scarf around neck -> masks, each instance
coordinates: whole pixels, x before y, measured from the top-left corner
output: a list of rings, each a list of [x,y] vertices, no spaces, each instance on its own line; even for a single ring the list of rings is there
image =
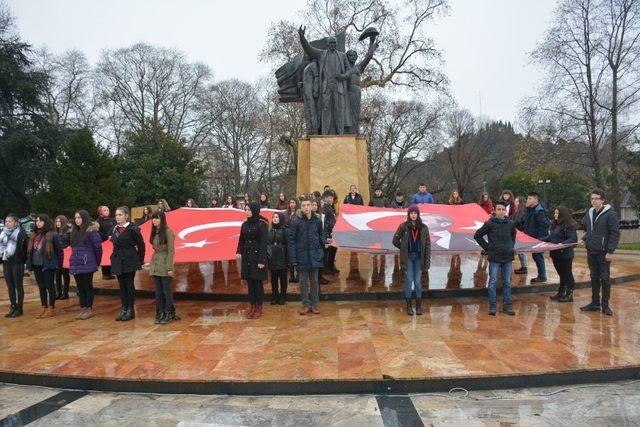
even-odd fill
[[[3,260],[7,260],[12,257],[15,253],[17,248],[17,242],[20,230],[21,227],[17,226],[13,229],[4,228],[0,236],[0,256]]]

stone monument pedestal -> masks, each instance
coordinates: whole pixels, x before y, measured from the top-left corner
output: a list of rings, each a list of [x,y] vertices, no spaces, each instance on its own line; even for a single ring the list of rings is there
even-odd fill
[[[348,192],[350,185],[355,184],[366,203],[368,203],[370,195],[368,178],[369,174],[368,169],[367,138],[354,135],[318,135],[298,140],[297,185],[297,195],[309,193],[316,190],[322,192],[325,185],[328,185],[337,192],[340,204]]]

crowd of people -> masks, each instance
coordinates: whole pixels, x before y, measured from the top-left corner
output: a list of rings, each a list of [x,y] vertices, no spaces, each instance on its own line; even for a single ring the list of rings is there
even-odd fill
[[[93,275],[100,269],[104,280],[117,279],[121,298],[121,310],[115,321],[128,321],[135,318],[135,276],[144,264],[147,244],[154,249],[148,268],[155,286],[156,302],[156,323],[165,324],[179,319],[173,303],[174,252],[174,232],[167,226],[166,213],[172,210],[165,199],[159,199],[156,207],[144,206],[141,217],[133,221],[128,207],[117,207],[112,219],[108,206],[99,206],[95,223],[85,209],[76,211],[71,222],[61,214],[53,220],[46,214],[33,215],[31,231],[14,213],[7,215],[0,236],[0,253],[11,306],[6,318],[23,316],[25,269],[32,273],[38,286],[42,311],[37,318],[54,317],[56,300],[69,299],[70,276],[75,277],[80,307],[76,320],[93,318]],[[549,219],[537,193],[517,197],[509,190],[504,190],[495,203],[485,191],[477,203],[490,217],[473,235],[489,264],[488,298],[490,315],[497,315],[497,284],[502,283],[503,314],[515,315],[511,300],[511,275],[528,273],[527,253],[517,252],[521,267],[513,270],[517,229],[541,241],[564,245],[549,253],[560,280],[558,290],[550,299],[560,302],[572,302],[575,283],[572,271],[575,245],[585,245],[591,278],[592,302],[580,309],[613,315],[609,302],[611,290],[610,266],[619,238],[618,217],[601,190],[591,191],[591,207],[582,222],[585,233],[578,239],[579,226],[567,208],[558,205]],[[269,197],[263,193],[255,201],[245,193],[239,203],[234,196],[227,196],[222,205],[218,197],[211,197],[210,207],[245,209],[247,217],[240,230],[237,253],[241,279],[247,283],[250,306],[247,317],[253,319],[263,316],[264,281],[271,278],[271,304],[286,304],[288,282],[299,282],[302,304],[300,315],[319,314],[319,285],[329,282],[323,275],[340,273],[335,264],[337,249],[331,242],[336,219],[336,191],[326,186],[322,192],[288,198],[284,193],[279,193],[270,224],[261,215],[261,209],[271,208]],[[393,245],[398,247],[400,266],[405,276],[404,291],[407,315],[422,315],[422,275],[430,269],[431,247],[429,228],[421,219],[419,204],[436,202],[422,182],[410,202],[398,191],[391,203],[384,197],[380,188],[375,189],[368,206],[407,209],[407,218],[399,226],[393,236]],[[547,282],[544,252],[534,252],[532,256],[537,268],[537,276],[531,280],[532,285]],[[343,204],[364,205],[364,199],[353,184],[344,199]],[[109,240],[114,244],[109,266],[102,266],[102,243]],[[144,241],[138,225],[152,220],[149,242]],[[446,202],[452,205],[465,204],[459,192],[454,190]],[[63,264],[63,249],[71,247],[68,266]],[[197,208],[195,200],[188,199],[184,207]]]

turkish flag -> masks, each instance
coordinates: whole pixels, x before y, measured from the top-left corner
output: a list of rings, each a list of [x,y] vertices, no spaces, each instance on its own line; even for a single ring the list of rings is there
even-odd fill
[[[407,209],[378,208],[346,204],[341,206],[341,210],[332,234],[335,245],[357,251],[364,251],[374,253],[384,253],[397,252],[398,250],[392,243],[393,236],[399,225],[407,219]],[[419,204],[422,221],[429,227],[432,251],[443,253],[465,253],[482,251],[480,247],[473,238],[474,233],[491,217],[478,205],[471,203],[463,205]],[[515,248],[519,251],[539,252],[563,248],[571,245],[559,245],[542,242],[518,231]]]
[[[230,208],[180,208],[166,213],[167,225],[175,234],[175,251],[174,262],[179,263],[230,260],[235,259],[241,224],[246,220],[246,214],[243,210]],[[149,241],[152,224],[151,219],[139,227],[146,245],[146,251],[145,262],[150,262],[154,252]],[[113,245],[110,240],[102,243],[103,249],[102,266],[110,265],[110,257],[113,251]],[[261,216],[270,223],[274,213],[280,211],[273,209],[261,209]],[[71,248],[66,248],[65,253],[64,267],[69,269],[69,257],[71,253]]]

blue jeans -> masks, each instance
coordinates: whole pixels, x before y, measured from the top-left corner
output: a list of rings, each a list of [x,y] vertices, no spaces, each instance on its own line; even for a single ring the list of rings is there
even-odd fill
[[[536,253],[532,253],[532,256],[536,265],[538,272],[538,276],[536,276],[540,279],[546,280],[547,279],[546,272],[546,266],[544,256],[544,252],[534,252]]]
[[[416,298],[421,300],[422,296],[422,285],[421,281],[422,277],[421,253],[408,253],[407,266],[405,272],[405,284],[404,288],[405,298],[410,299],[412,295],[412,285],[414,285]]]
[[[301,298],[303,307],[311,308],[312,307],[317,306],[319,298],[319,280],[318,276],[319,268],[312,268],[308,270],[298,270],[300,283]],[[309,281],[311,286],[309,287]]]
[[[528,266],[528,261],[526,253],[522,252],[518,252],[519,262],[520,260],[521,267],[527,268]]]
[[[508,261],[506,262],[489,262],[489,278],[488,289],[489,303],[490,307],[495,308],[497,303],[496,290],[499,272],[502,270],[503,298],[503,302],[504,306],[511,306],[511,285],[512,261]]]

